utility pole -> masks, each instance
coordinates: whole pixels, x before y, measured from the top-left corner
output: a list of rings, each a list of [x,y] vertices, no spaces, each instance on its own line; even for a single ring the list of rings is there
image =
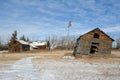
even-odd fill
[[[70,45],[69,41],[70,37],[69,32],[70,30],[69,29],[72,25],[70,20],[68,23],[68,29],[67,40],[68,38],[67,48],[69,51],[70,46],[69,43]]]

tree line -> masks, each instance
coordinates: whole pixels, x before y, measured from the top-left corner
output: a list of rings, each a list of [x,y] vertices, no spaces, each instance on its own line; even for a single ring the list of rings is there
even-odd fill
[[[49,41],[51,49],[62,49],[73,50],[76,42],[76,37],[69,37],[68,39],[68,36],[63,36],[59,37],[56,35],[52,36],[50,36],[46,37],[45,41]],[[10,45],[8,44],[15,43],[18,38],[17,37],[17,31],[14,31],[12,35],[6,44],[3,44],[3,42],[1,38],[0,39],[0,50],[8,50],[8,49]],[[116,49],[120,49],[120,37],[118,37],[115,41],[116,45],[113,47]],[[29,42],[27,41],[31,42],[28,37],[26,39],[25,35],[23,35],[18,39],[26,41]]]
[[[55,35],[53,36],[45,37],[47,38],[43,41],[49,41],[50,45],[50,48],[53,49],[65,49],[69,50],[74,48],[75,40],[76,42],[75,38],[71,37],[69,39],[69,43],[68,41],[68,37],[66,36],[59,37]],[[11,45],[9,44],[13,44],[16,43],[17,38],[18,40],[17,35],[17,31],[14,31],[12,34],[12,35],[8,41],[5,45],[2,45],[2,41],[0,39],[0,50],[4,50],[5,48],[5,50],[9,48]],[[19,39],[19,40],[23,40],[28,42],[32,42],[32,41],[28,39],[30,38],[26,38],[25,35],[22,35]]]

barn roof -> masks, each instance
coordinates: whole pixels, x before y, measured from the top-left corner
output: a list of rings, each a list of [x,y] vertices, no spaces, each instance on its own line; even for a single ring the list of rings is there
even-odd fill
[[[113,41],[115,40],[113,39],[103,31],[98,28],[96,28],[80,36],[77,40],[78,40],[83,36],[90,33],[91,32],[96,31],[94,30],[98,30],[104,34],[110,39]]]
[[[47,42],[45,41],[43,42],[38,41],[30,43],[30,46],[35,47],[47,45]]]
[[[22,44],[27,45],[29,45],[29,43],[23,40],[15,40]]]

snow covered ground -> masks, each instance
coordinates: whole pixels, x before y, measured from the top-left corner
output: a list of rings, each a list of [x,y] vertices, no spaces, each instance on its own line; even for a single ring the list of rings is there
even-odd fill
[[[34,57],[29,57],[23,58],[8,66],[10,66],[10,67],[6,69],[2,70],[0,70],[0,80],[120,80],[120,63],[119,61],[115,62],[108,63],[94,62],[92,63],[88,62],[84,62],[77,60],[72,60],[74,59],[68,60],[57,60],[57,61],[53,59],[39,60],[35,60],[36,58],[36,56]],[[47,58],[41,55],[39,57],[38,55],[39,59]],[[1,63],[0,66],[2,65]]]
[[[37,71],[37,70],[33,68],[33,63],[32,65],[31,59],[34,57],[27,57],[29,58],[24,58],[20,60],[19,60],[12,65],[11,66],[9,69],[2,71],[0,71],[0,80],[39,80],[39,76],[36,71]]]
[[[42,62],[36,63],[35,67],[38,69],[39,69],[39,73],[42,78],[39,80],[120,80],[120,63],[106,64],[102,63],[104,64],[98,63],[87,63],[76,61],[63,62],[55,61],[44,61],[46,62]]]

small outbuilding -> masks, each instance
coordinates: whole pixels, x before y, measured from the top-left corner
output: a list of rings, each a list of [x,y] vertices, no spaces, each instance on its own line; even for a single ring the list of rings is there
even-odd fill
[[[87,33],[80,36],[76,41],[75,47],[74,48],[73,55],[76,56],[76,54],[88,55],[92,55],[96,54],[101,55],[106,55],[111,54],[112,43],[114,40],[104,32],[98,28],[96,28],[91,31]]]
[[[13,43],[9,44],[9,51],[12,52],[18,52],[29,51],[30,49],[29,42],[27,42],[23,40],[17,40]]]

